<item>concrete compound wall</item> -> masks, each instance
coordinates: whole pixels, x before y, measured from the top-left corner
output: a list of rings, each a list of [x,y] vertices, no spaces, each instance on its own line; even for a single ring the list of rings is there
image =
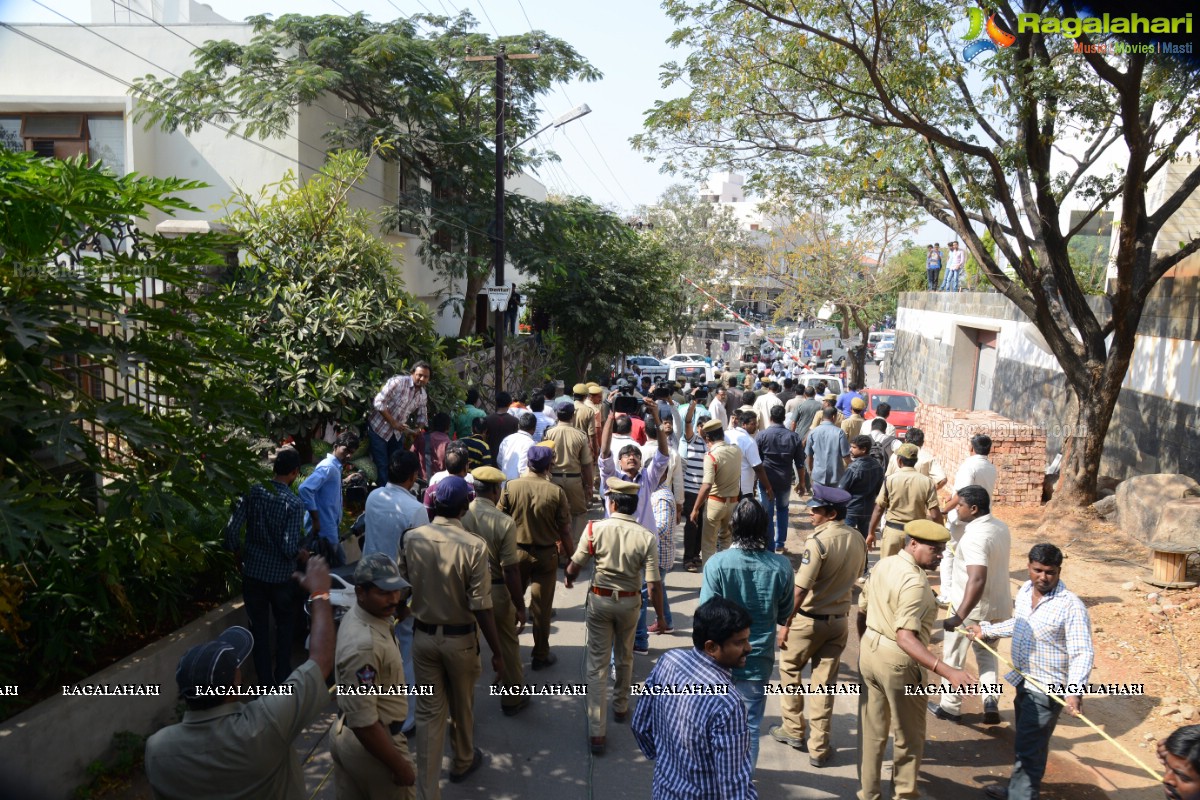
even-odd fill
[[[902,294],[897,317],[897,344],[886,373],[886,385],[915,393],[926,404],[963,408],[969,405],[975,349],[965,330],[995,331],[997,354],[990,409],[1007,418],[1045,428],[1046,462],[1061,450],[1064,432],[1073,421],[1067,419],[1069,393],[1065,378],[1032,323],[1008,299],[997,293],[939,293],[915,292]],[[1200,479],[1200,293],[1196,282],[1164,280],[1148,301],[1128,374],[1123,385],[1106,443],[1101,473],[1118,478],[1158,472],[1176,472]],[[1090,298],[1099,312],[1105,300]]]
[[[72,798],[76,787],[88,782],[87,767],[92,761],[109,754],[114,734],[125,731],[146,735],[176,721],[177,693],[175,672],[179,659],[191,646],[210,641],[231,625],[247,625],[241,599],[224,604],[192,623],[111,666],[70,686],[159,686],[159,696],[124,696],[102,697],[58,695],[0,723],[0,781],[6,796],[28,798]]]
[[[915,426],[925,432],[925,442],[922,448],[935,456],[949,478],[947,491],[953,489],[954,476],[965,459],[972,455],[970,440],[975,434],[984,433],[993,439],[993,447],[989,459],[997,468],[998,477],[992,500],[996,507],[1037,506],[1041,501],[1044,478],[1045,431],[1035,426],[1016,422],[991,411],[968,411],[922,403],[916,414]]]

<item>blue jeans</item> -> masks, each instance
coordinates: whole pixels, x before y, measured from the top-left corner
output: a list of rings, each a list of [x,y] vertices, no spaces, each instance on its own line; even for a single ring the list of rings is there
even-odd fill
[[[1063,707],[1047,695],[1027,690],[1023,684],[1017,690],[1015,703],[1015,762],[1009,787],[1009,799],[1014,800],[1038,800],[1040,791],[1040,785],[1046,769],[1049,742]]]
[[[388,465],[393,454],[402,449],[402,439],[398,437],[385,440],[377,434],[372,429],[368,428],[368,438],[370,455],[377,472],[377,486],[383,486],[387,484]]]
[[[752,767],[756,766],[759,750],[760,729],[765,710],[766,701],[765,690],[765,682],[761,681],[741,680],[736,680],[735,685],[742,698],[746,710],[750,741],[750,747]]]
[[[647,620],[647,610],[650,604],[648,586],[644,581],[641,591],[642,595],[642,604],[635,635],[635,647],[648,647],[649,641],[649,636]],[[670,609],[665,582],[665,573],[663,573],[662,594],[665,620],[658,620],[659,624],[665,623],[668,628],[673,628],[673,617]]]
[[[854,528],[860,532],[865,539],[869,532],[870,514],[858,515],[852,515],[848,514],[844,522],[849,527]]]
[[[941,291],[945,291],[958,292],[961,273],[962,269],[954,269],[956,270],[946,269],[940,288]]]
[[[401,654],[406,685],[415,686],[415,670],[412,653],[415,619],[411,613],[402,621],[397,623],[394,628],[393,633]],[[408,732],[414,728],[417,703],[415,697],[409,697],[408,712],[404,724],[404,731]]]
[[[774,504],[775,529],[773,550],[778,550],[784,547],[788,533],[788,508],[790,499],[791,487],[789,486],[782,491],[776,490]],[[771,513],[772,505],[768,499],[765,489],[759,487],[759,500],[766,510]]]
[[[938,279],[941,267],[937,268],[927,268],[927,291],[936,291],[938,287]]]

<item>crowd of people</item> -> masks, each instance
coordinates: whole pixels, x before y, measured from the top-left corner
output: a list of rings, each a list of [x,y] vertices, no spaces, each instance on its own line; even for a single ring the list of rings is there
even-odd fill
[[[335,626],[330,605],[330,567],[346,556],[340,536],[341,470],[360,445],[354,432],[345,433],[294,493],[300,456],[285,447],[274,458],[274,480],[252,488],[237,505],[226,529],[226,547],[239,552],[250,631],[236,627],[183,655],[176,676],[187,709],[182,722],[157,732],[146,745],[146,772],[157,795],[251,797],[303,797],[303,780],[291,742],[335,697],[339,711],[331,745],[338,798],[440,798],[444,741],[450,732],[450,782],[466,781],[485,761],[475,742],[475,688],[483,672],[479,641],[486,641],[504,716],[516,716],[530,705],[518,635],[532,628],[531,671],[551,670],[558,660],[550,632],[557,586],[568,592],[591,569],[585,609],[588,748],[599,757],[607,747],[610,720],[629,723],[639,748],[654,764],[654,798],[753,798],[760,741],[805,752],[813,769],[853,757],[860,772],[859,800],[878,800],[886,742],[892,737],[894,798],[916,798],[928,717],[963,722],[962,694],[982,696],[984,725],[1000,723],[998,666],[989,644],[1011,636],[1016,740],[1011,782],[987,786],[988,797],[1037,798],[1059,712],[1080,713],[1088,679],[1094,661],[1088,610],[1061,580],[1063,553],[1050,543],[1028,551],[1028,579],[1013,597],[1008,579],[1011,533],[991,511],[998,475],[986,434],[971,438],[971,453],[950,480],[917,427],[898,439],[882,403],[868,422],[858,385],[835,396],[822,382],[728,370],[712,385],[577,383],[569,393],[552,381],[530,402],[499,391],[489,413],[473,389],[455,416],[428,414],[429,365],[419,363],[381,388],[366,424],[378,479],[359,521],[363,555],[353,570],[356,603]],[[689,646],[661,654],[634,702],[633,657],[649,653],[649,636],[674,632],[668,577],[677,562],[702,580]],[[1178,800],[1200,799],[1200,726],[1191,726],[1162,743],[1167,796]],[[859,695],[859,751],[837,751],[830,742],[835,698],[842,693]],[[299,619],[292,599],[297,582],[306,594],[310,623],[309,659],[293,671],[290,644]],[[849,690],[837,678],[852,626],[859,640],[858,681]],[[792,493],[801,498],[813,530],[788,551]],[[780,694],[782,723],[761,731],[768,695]],[[945,629],[939,653],[930,641],[936,627]],[[242,671],[252,655],[257,685]],[[980,674],[964,669],[973,649]],[[928,574],[940,570],[939,593]]]

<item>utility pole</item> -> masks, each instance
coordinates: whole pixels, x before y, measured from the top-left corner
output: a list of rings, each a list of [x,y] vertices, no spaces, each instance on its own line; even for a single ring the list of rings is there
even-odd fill
[[[522,60],[539,58],[538,53],[507,55],[505,46],[500,44],[496,55],[485,56],[466,56],[467,62],[494,60],[496,69],[494,86],[496,110],[495,149],[495,216],[493,234],[493,249],[495,284],[498,290],[505,288],[505,160],[505,113],[506,63],[508,59]],[[498,393],[504,389],[504,348],[506,333],[505,307],[492,312],[495,337],[495,388]]]

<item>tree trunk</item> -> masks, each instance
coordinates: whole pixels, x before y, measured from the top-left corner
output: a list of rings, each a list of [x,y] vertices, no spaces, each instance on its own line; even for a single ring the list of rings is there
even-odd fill
[[[477,275],[468,274],[464,294],[463,311],[460,323],[459,337],[475,336],[476,318],[476,298],[487,280],[489,274]]]
[[[1063,455],[1058,483],[1051,501],[1052,506],[1067,508],[1088,505],[1096,500],[1097,485],[1104,444],[1118,397],[1125,370],[1119,370],[1119,379],[1100,377],[1082,391],[1072,386],[1073,397],[1065,423],[1069,426],[1063,433]],[[1111,371],[1099,372],[1099,376],[1112,375]]]
[[[869,336],[869,329],[863,331],[861,341],[849,349],[849,357],[848,382],[859,387],[866,387],[866,380],[865,364],[867,353],[867,343]]]

